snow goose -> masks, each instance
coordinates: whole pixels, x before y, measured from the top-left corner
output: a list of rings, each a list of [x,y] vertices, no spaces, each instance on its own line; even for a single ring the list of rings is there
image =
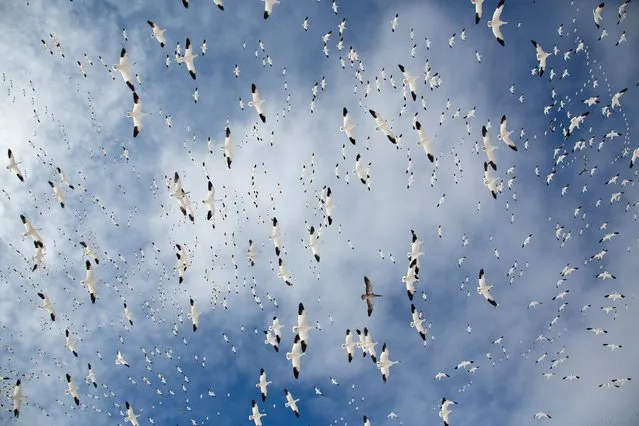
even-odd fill
[[[329,226],[332,224],[333,220],[333,214],[332,216],[334,205],[332,201],[332,192],[330,187],[328,187],[326,191],[325,202],[325,211],[327,222]]]
[[[34,266],[32,267],[32,271],[35,271],[38,267],[43,265],[44,247],[42,241],[36,241],[33,241],[36,251],[33,259],[34,261]]]
[[[416,265],[418,260],[416,258],[412,260],[406,275],[402,277],[402,282],[406,283],[407,294],[410,301],[412,301],[414,296],[415,290],[414,284],[418,281],[418,269]]]
[[[225,138],[223,150],[224,150],[224,157],[225,157],[228,169],[231,169],[232,159],[232,143],[231,132],[229,127],[225,127]]]
[[[123,79],[129,88],[135,93],[135,88],[133,82],[130,72],[130,68],[131,64],[128,61],[127,53],[125,48],[121,49],[119,64],[114,64],[112,67],[114,71],[119,71]]]
[[[21,380],[19,379],[17,380],[10,398],[12,400],[14,417],[19,417],[22,401],[22,389]]]
[[[610,107],[614,110],[616,106],[617,107],[621,107],[620,100],[621,96],[627,91],[627,88],[625,88],[612,95]]]
[[[7,168],[5,169],[9,170],[17,176],[20,181],[24,182],[24,176],[22,172],[17,165],[21,163],[16,161],[11,149],[8,149],[8,151],[9,165],[5,167]]]
[[[341,345],[343,349],[346,349],[348,356],[348,363],[352,362],[354,351],[356,344],[353,340],[353,336],[351,330],[347,328],[345,338],[345,343]]]
[[[194,63],[194,59],[200,55],[198,54],[194,54],[193,52],[191,43],[189,38],[186,38],[186,44],[185,51],[184,55],[177,58],[176,59],[178,63],[182,63],[182,62],[186,63],[189,74],[194,81],[196,78],[196,71]]]
[[[287,403],[286,401],[285,406],[286,408],[290,408],[294,412],[295,416],[299,418],[299,412],[298,408],[296,404],[299,400],[300,399],[294,399],[292,395],[289,390],[285,388],[284,391],[286,397]]]
[[[66,391],[65,389],[65,394],[71,395],[77,407],[78,405],[79,407],[80,401],[79,396],[77,392],[78,388],[73,381],[72,377],[67,372],[66,376],[67,384],[68,387]]]
[[[500,139],[510,148],[515,151],[517,151],[517,148],[515,144],[512,140],[510,136],[513,132],[512,130],[510,131],[507,130],[507,119],[505,114],[504,114],[501,119],[500,128]]]
[[[98,257],[94,250],[85,242],[81,240],[79,244],[83,247],[83,248],[85,256],[92,258],[96,264],[97,266],[100,262]]]
[[[421,146],[424,150],[430,162],[433,163],[435,158],[432,152],[432,138],[428,137],[425,133],[420,122],[416,120],[414,126],[418,134],[418,138],[417,145]]]
[[[259,381],[256,385],[256,387],[260,389],[261,397],[263,402],[266,400],[267,396],[267,386],[272,383],[271,381],[267,381],[265,370],[261,367]]]
[[[162,29],[157,25],[153,22],[149,20],[147,20],[147,22],[152,29],[152,32],[151,37],[156,39],[160,44],[162,48],[165,46],[166,40],[164,34],[164,33],[167,29]]]
[[[275,248],[275,252],[276,256],[280,256],[281,250],[281,233],[279,228],[279,224],[277,218],[273,218],[272,221],[272,227],[271,238],[273,242]]]
[[[391,31],[394,32],[398,25],[398,14],[396,14],[394,18],[390,21],[391,25]]]
[[[143,122],[143,117],[146,115],[150,115],[150,113],[143,112],[142,108],[142,104],[141,100],[136,92],[133,92],[133,100],[134,104],[132,112],[127,112],[126,115],[127,117],[132,119],[134,128],[133,131],[133,137],[137,137],[137,136],[142,128]]]
[[[488,21],[487,26],[491,28],[494,36],[499,43],[503,46],[505,45],[503,36],[501,30],[501,26],[508,23],[500,20],[504,5],[504,0],[500,0],[493,14],[492,19]]]
[[[449,400],[448,400],[444,397],[441,402],[439,413],[439,417],[443,420],[444,426],[449,426],[449,416],[452,412],[453,411],[448,408],[452,405],[458,404],[456,402]]]
[[[382,131],[386,135],[390,142],[397,146],[397,142],[395,137],[392,132],[387,121],[383,119],[381,115],[374,110],[370,109],[369,111],[375,120],[376,124],[376,131]]]
[[[373,286],[371,282],[367,276],[364,277],[365,288],[365,292],[360,296],[362,300],[366,300],[367,306],[367,313],[369,318],[372,314],[373,310],[373,299],[378,297],[382,297],[382,295],[376,294],[373,291]]]
[[[497,307],[497,303],[494,299],[490,293],[490,289],[494,286],[490,285],[487,285],[485,277],[484,271],[482,268],[479,273],[479,285],[477,289],[478,294],[482,295],[492,306]]]
[[[263,123],[266,123],[266,117],[262,107],[262,105],[265,101],[260,98],[260,94],[255,84],[252,84],[251,89],[252,97],[252,101],[249,101],[249,107],[254,107],[259,117]]]
[[[475,7],[475,20],[476,24],[478,24],[481,18],[482,14],[482,8],[484,0],[471,0],[471,2]]]
[[[270,344],[274,349],[277,353],[279,350],[279,345],[277,339],[275,335],[270,333],[268,330],[264,330],[264,333],[266,337],[265,344]]]
[[[249,240],[249,246],[247,254],[248,259],[250,266],[255,266],[256,254],[256,253],[253,242],[250,238]]]
[[[593,10],[593,19],[597,29],[598,29],[600,28],[600,24],[603,18],[602,17],[602,11],[606,3],[602,2]]]
[[[201,201],[207,206],[207,220],[211,220],[214,217],[216,209],[215,208],[215,202],[220,200],[215,198],[215,189],[211,181],[209,179],[207,186],[207,194],[206,198]]]
[[[56,168],[57,173],[58,171],[59,177],[62,183],[67,185],[70,189],[74,189],[74,185],[72,183],[63,172],[60,167],[56,167]]]
[[[367,353],[369,354],[373,363],[377,363],[377,354],[375,348],[378,342],[373,342],[372,336],[367,327],[364,328],[363,336],[360,335],[360,346],[363,351],[363,356],[365,357]],[[356,331],[360,334],[359,330]]]
[[[491,193],[492,197],[497,200],[497,195],[499,188],[497,184],[498,177],[492,176],[490,169],[487,162],[484,162],[484,183]]]
[[[40,307],[43,309],[50,315],[51,321],[55,321],[56,316],[55,313],[53,305],[49,298],[41,292],[36,293],[43,301],[42,305]]]
[[[358,153],[356,157],[356,162],[354,171],[362,183],[362,184],[367,185],[368,189],[370,190],[369,180],[370,176],[370,169],[372,164],[370,162],[366,165],[362,163],[361,159],[361,155]]]
[[[62,192],[59,187],[52,182],[48,181],[49,184],[53,190],[54,195],[60,204],[63,209],[65,206],[64,198],[64,194]]]
[[[274,316],[272,320],[272,325],[268,327],[268,330],[274,332],[277,342],[280,343],[281,341],[281,330],[283,326],[280,323],[280,319],[276,316]]]
[[[195,305],[195,301],[191,298],[190,299],[190,311],[187,315],[188,318],[192,320],[192,327],[194,332],[196,332],[199,324],[199,315],[200,315]]]
[[[252,400],[252,413],[249,417],[249,421],[250,420],[254,421],[255,426],[262,426],[261,416],[262,417],[267,415],[267,414],[259,412],[259,408],[255,400]]]
[[[581,124],[589,114],[589,111],[587,111],[578,116],[573,116],[571,119],[568,131],[566,133],[566,139],[570,137],[570,136],[574,130],[575,129],[579,129]]]
[[[538,71],[539,69],[538,75],[541,77],[545,71],[547,58],[552,54],[548,52],[545,52],[541,46],[535,40],[531,40],[532,45],[536,48],[536,58],[539,62],[538,67]]]
[[[303,305],[300,301],[298,308],[297,325],[292,327],[292,331],[300,336],[300,345],[302,352],[306,352],[309,336],[308,332],[312,327],[308,324],[307,320],[307,316]]]
[[[633,168],[635,163],[639,158],[639,148],[635,148],[632,153],[631,159],[629,165],[630,168]]]
[[[353,122],[349,115],[346,106],[343,109],[343,126],[340,127],[340,132],[344,132],[347,136],[352,144],[355,145],[356,141],[353,135],[353,131],[356,126]]]
[[[309,229],[309,241],[308,245],[311,250],[312,253],[314,258],[317,262],[320,262],[319,248],[318,237],[318,233],[314,227],[315,226],[311,226]]]
[[[89,383],[93,384],[94,388],[97,388],[98,385],[97,384],[94,371],[91,364],[89,362],[88,364],[88,374],[86,377],[85,381],[88,383]]]
[[[86,274],[84,279],[80,283],[86,285],[88,291],[89,291],[91,301],[94,305],[97,297],[95,286],[95,279],[93,269],[90,261],[86,259],[85,264]]]
[[[79,357],[75,347],[75,344],[72,339],[69,329],[67,328],[65,331],[65,347],[69,349],[73,354],[75,357]]]
[[[119,350],[118,350],[116,354],[116,358],[115,363],[117,365],[123,365],[127,367],[131,367],[130,366],[125,359]]]
[[[301,357],[305,354],[302,349],[300,336],[297,334],[294,339],[294,343],[291,352],[286,352],[286,359],[291,361],[293,369],[293,372],[295,379],[298,379],[301,366]]]
[[[386,382],[389,376],[390,372],[390,367],[396,364],[400,364],[400,361],[391,361],[389,355],[389,350],[385,342],[382,349],[381,357],[380,355],[380,361],[377,362],[377,366],[380,370],[382,374],[383,381]]]
[[[20,217],[25,228],[25,233],[23,233],[23,237],[31,236],[32,237],[34,241],[41,241],[40,235],[37,232],[39,229],[34,228],[30,221],[23,215],[21,213]]]
[[[494,151],[499,147],[496,145],[492,145],[486,126],[482,126],[482,130],[483,148],[488,158],[488,164],[492,167],[494,171],[497,171],[496,156]]]
[[[415,304],[411,304],[411,309],[412,321],[410,322],[410,326],[416,329],[424,342],[426,338],[427,331],[423,324],[426,320],[422,318],[422,313],[416,310]]]
[[[410,74],[401,63],[398,66],[403,75],[403,84],[408,85],[413,101],[416,101],[417,96],[416,93],[416,83],[417,77]]]
[[[139,423],[137,419],[139,417],[135,414],[133,409],[128,401],[125,401],[125,406],[127,410],[127,415],[125,419],[125,422],[130,422],[132,426],[139,426]]]
[[[280,4],[280,0],[263,0],[265,4],[265,8],[263,16],[265,20],[268,19],[272,12],[274,4]]]

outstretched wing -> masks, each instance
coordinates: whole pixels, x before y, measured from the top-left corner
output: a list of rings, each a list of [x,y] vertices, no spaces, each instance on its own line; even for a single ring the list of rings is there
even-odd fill
[[[368,316],[369,318],[372,314],[373,310],[373,301],[371,298],[367,298],[366,300],[367,304],[367,310]]]
[[[373,289],[372,288],[372,284],[370,280],[369,280],[367,276],[364,277],[365,287],[365,293],[368,294],[372,293]]]

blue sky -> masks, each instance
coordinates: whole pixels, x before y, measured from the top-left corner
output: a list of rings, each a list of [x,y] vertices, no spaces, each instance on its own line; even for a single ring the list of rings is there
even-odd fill
[[[264,424],[362,424],[363,414],[374,424],[437,424],[441,397],[456,401],[449,424],[534,424],[536,412],[549,413],[551,423],[631,425],[637,423],[636,355],[639,351],[635,330],[636,170],[628,167],[635,146],[633,117],[637,116],[637,46],[632,25],[639,20],[639,9],[630,2],[626,19],[617,26],[617,3],[607,2],[599,31],[591,18],[596,2],[507,2],[502,15],[505,46],[499,46],[486,24],[498,2],[485,0],[482,20],[475,25],[473,5],[466,1],[339,2],[335,15],[328,0],[282,1],[265,22],[262,2],[226,2],[223,13],[211,1],[193,0],[188,10],[179,2],[60,2],[13,2],[0,7],[5,43],[0,44],[0,151],[11,149],[26,177],[23,183],[3,168],[1,214],[0,330],[2,376],[0,424],[125,424],[125,401],[131,402],[141,424],[250,425],[251,400],[258,400]],[[360,349],[350,365],[342,345],[346,330],[369,328],[378,352],[386,342],[394,365],[388,383]],[[415,304],[431,327],[426,345],[410,325],[410,305],[402,279],[408,267],[412,228],[423,243]],[[134,82],[147,115],[138,137],[132,139],[132,96],[121,77],[109,72],[123,46],[142,83]],[[298,303],[304,303],[310,324],[315,324],[297,381],[285,356],[292,348]],[[494,201],[484,184],[481,128],[490,120],[503,190]],[[98,300],[93,306],[83,285],[85,258],[78,241],[88,241],[101,257],[95,266]],[[190,196],[196,223],[183,218],[164,181],[177,171]],[[46,248],[44,267],[32,272],[33,243],[22,235],[21,213],[39,229]],[[177,41],[183,47],[188,36],[197,54],[204,39],[209,51],[196,58],[197,81],[173,59]],[[289,288],[277,275],[277,261],[269,238],[273,216],[280,222],[284,249],[282,258],[294,284]],[[402,99],[400,63],[418,77],[417,102]],[[214,228],[205,218],[206,177],[203,162],[219,199]],[[368,109],[382,113],[402,142],[397,150],[376,128]],[[415,113],[432,142],[437,164],[430,164],[411,125]],[[360,297],[366,275],[381,295],[370,319]],[[284,325],[279,354],[263,341],[273,315]],[[9,396],[16,378],[22,379],[24,399],[20,419],[12,419]],[[530,73],[537,63],[531,38],[552,52],[543,78]],[[186,246],[191,264],[181,285],[175,267],[175,243]],[[493,308],[476,292],[478,271],[483,268],[499,307]],[[325,184],[332,190],[334,224],[327,226],[318,197]],[[355,155],[372,164],[370,192],[354,175]],[[309,250],[307,225],[322,225],[319,264]],[[267,117],[265,125],[249,105],[252,82],[259,87]],[[229,171],[221,150],[227,120],[233,136],[233,164]],[[511,151],[497,138],[503,113],[519,151]],[[339,131],[345,106],[355,123],[356,146]],[[53,301],[57,316],[54,325],[40,308],[39,290]],[[79,387],[80,407],[64,394],[68,372]],[[591,113],[567,140],[561,130],[585,110]],[[265,403],[255,387],[262,367],[271,381]],[[167,29],[164,49],[151,36],[148,19]],[[188,315],[191,296],[201,313],[198,332],[193,333]],[[608,118],[600,111],[617,91],[629,88]],[[300,419],[285,407],[284,387],[299,399]],[[424,83],[424,62],[442,79],[435,91]],[[51,45],[50,32],[58,36],[65,55],[42,49],[41,38]],[[55,201],[48,180],[58,183],[67,198],[64,210]],[[64,329],[72,331],[79,355],[77,360],[64,346]],[[88,362],[96,370],[97,390],[85,383]],[[247,265],[248,239],[255,241],[256,266]],[[380,93],[374,88],[382,67],[398,88],[383,80]],[[54,167],[60,167],[77,188],[72,190],[61,183]],[[343,51],[337,49],[339,22],[346,17]],[[598,386],[623,377],[635,379],[607,390]],[[313,84],[326,80],[310,113]],[[479,369],[471,373],[453,368],[466,359]],[[322,36],[331,30],[328,59],[322,52]],[[130,307],[135,325],[125,324],[122,302]],[[132,367],[115,366],[116,351],[120,350]],[[566,264],[580,268],[557,285]],[[352,68],[347,56],[351,45],[360,57]],[[603,338],[587,332],[587,326],[609,331]],[[582,100],[599,95],[600,103],[589,108]],[[604,248],[609,250],[601,262],[589,258]],[[615,281],[595,278],[604,270],[616,276]],[[615,302],[603,297],[616,291],[626,296]],[[475,106],[477,115],[467,125],[463,117]],[[611,130],[622,135],[598,145]],[[567,356],[564,363],[550,370],[550,361]],[[603,343],[619,343],[623,348],[611,352]],[[563,290],[570,290],[563,301],[551,299]],[[575,152],[573,145],[583,138],[586,148]],[[361,61],[363,85],[354,75]],[[451,377],[434,381],[437,372],[447,372]],[[206,147],[209,136],[216,147],[211,155]],[[399,26],[391,32],[394,14],[399,14]],[[201,99],[195,104],[191,95],[197,87]],[[614,46],[624,30],[628,41]],[[83,78],[76,61],[81,61],[88,76]],[[414,182],[407,188],[410,161]],[[603,234],[620,232],[603,244]],[[615,316],[600,309],[615,305]],[[587,155],[589,171],[580,175]],[[267,54],[274,66],[261,65]],[[556,133],[547,130],[556,118]],[[557,172],[548,186],[545,176]],[[609,200],[621,191],[620,202]]]

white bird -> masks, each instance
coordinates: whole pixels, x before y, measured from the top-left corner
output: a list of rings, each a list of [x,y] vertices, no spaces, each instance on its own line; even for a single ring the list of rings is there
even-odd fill
[[[249,420],[252,420],[256,426],[262,426],[261,416],[262,417],[267,415],[267,414],[259,412],[259,408],[255,400],[252,400],[252,413],[249,417]]]
[[[552,417],[546,413],[544,412],[539,412],[534,415],[535,420],[536,419],[551,419]]]
[[[134,104],[132,112],[127,112],[125,115],[133,120],[133,137],[137,137],[143,125],[143,116],[151,114],[142,111],[142,103],[137,93],[133,91],[133,98]]]
[[[196,332],[199,324],[199,315],[200,315],[195,305],[195,301],[191,298],[190,299],[190,312],[186,316],[192,320],[192,327],[194,332]]]
[[[492,306],[497,307],[497,303],[494,299],[490,293],[490,289],[494,286],[490,285],[487,285],[483,268],[479,271],[479,285],[477,288],[477,292],[483,296]]]
[[[86,285],[88,291],[89,291],[91,301],[94,305],[97,297],[95,286],[95,279],[93,269],[90,261],[86,259],[85,264],[86,274],[84,279],[80,283]]]
[[[52,303],[48,297],[41,292],[37,292],[38,296],[44,301],[40,307],[46,311],[50,316],[51,320],[54,321],[56,317],[54,308]]]
[[[348,112],[345,106],[343,109],[343,126],[340,127],[340,132],[344,132],[347,136],[352,144],[355,145],[356,141],[354,136],[353,131],[356,126],[353,122],[348,113]]]
[[[610,107],[614,110],[616,106],[617,107],[621,107],[620,100],[621,96],[627,91],[627,88],[625,88],[612,95]]]
[[[404,85],[408,85],[413,101],[416,101],[417,96],[416,93],[416,85],[417,77],[412,75],[407,71],[403,65],[399,64],[398,66],[404,77],[403,82]]]
[[[75,357],[78,357],[74,342],[73,342],[69,329],[65,329],[65,347],[71,351]]]
[[[380,357],[380,361],[376,363],[382,374],[383,381],[386,382],[389,376],[390,372],[390,367],[396,364],[400,364],[400,361],[391,361],[389,357],[389,351],[385,342],[382,348],[382,352]]]
[[[570,123],[569,128],[566,134],[566,138],[568,138],[571,134],[575,128],[579,128],[581,123],[582,123],[589,114],[589,111],[587,111],[582,114],[578,116],[573,116],[571,119]]]
[[[471,2],[475,7],[475,20],[476,24],[478,24],[481,18],[482,14],[482,8],[484,0],[470,0]]]
[[[254,107],[259,117],[263,123],[266,123],[266,116],[263,110],[262,105],[265,101],[260,98],[259,92],[255,84],[252,84],[251,89],[252,97],[252,101],[249,102],[249,107]]]
[[[312,252],[314,259],[318,262],[320,261],[319,248],[318,237],[318,233],[312,225],[309,230],[309,244],[308,244]]]
[[[118,365],[123,365],[127,367],[131,367],[130,366],[124,358],[120,351],[118,349],[116,356],[115,364]]]
[[[94,371],[91,364],[89,362],[88,364],[88,374],[86,377],[85,381],[88,383],[89,383],[93,384],[94,388],[97,388],[98,385],[97,384]]]
[[[418,139],[417,144],[423,148],[430,162],[433,163],[435,159],[432,148],[432,138],[428,137],[425,133],[420,122],[416,120],[414,126],[418,134]]]
[[[215,208],[215,202],[220,200],[215,198],[215,189],[211,181],[209,180],[207,185],[207,194],[206,198],[201,201],[207,206],[207,220],[211,220],[214,217],[216,209]]]
[[[58,186],[53,183],[54,182],[48,181],[49,184],[53,190],[54,195],[60,204],[63,209],[65,206],[65,202],[64,195]]]
[[[160,44],[162,48],[165,46],[166,40],[164,34],[165,30],[167,29],[162,29],[157,25],[153,22],[149,20],[147,20],[147,22],[150,26],[152,28],[152,32],[151,37],[156,39]]]
[[[510,148],[515,151],[517,151],[517,148],[515,144],[510,137],[510,136],[513,132],[512,130],[510,131],[507,130],[507,120],[506,115],[503,115],[501,119],[500,128],[500,139]]]
[[[504,0],[500,0],[494,12],[491,20],[487,24],[492,30],[493,34],[499,43],[503,46],[505,45],[503,36],[501,30],[501,26],[508,23],[500,20],[504,5]]]
[[[299,334],[296,334],[292,348],[291,352],[286,352],[286,359],[291,361],[293,369],[293,373],[296,380],[299,376],[299,374],[301,367],[301,357],[305,354],[302,349],[301,339]]]
[[[268,19],[272,12],[273,6],[280,3],[280,0],[263,0],[265,4],[264,19]]]
[[[541,77],[545,71],[547,58],[552,54],[544,51],[540,44],[533,40],[531,40],[532,43],[536,50],[536,58],[539,62],[538,67],[539,71],[538,75]]]
[[[85,242],[81,240],[79,244],[83,247],[84,254],[88,257],[92,258],[98,266],[100,262],[98,257],[94,250]]]
[[[346,332],[345,339],[345,343],[341,345],[343,349],[346,349],[348,356],[348,363],[352,362],[354,351],[355,346],[356,348],[356,344],[353,340],[353,336],[352,333],[350,329],[347,329]]]
[[[441,402],[439,413],[439,417],[442,419],[444,426],[449,426],[449,416],[452,412],[453,411],[448,408],[452,405],[458,404],[456,402],[448,400],[444,397]]]
[[[225,127],[225,138],[223,150],[224,150],[224,156],[226,160],[227,166],[230,170],[231,169],[232,159],[232,143],[231,132],[229,127]]]
[[[439,372],[433,377],[437,380],[440,380],[444,378],[448,378],[450,377],[447,373]]]
[[[382,118],[382,116],[374,110],[370,109],[369,112],[374,117],[376,124],[376,131],[382,131],[387,137],[392,144],[397,145],[397,142],[395,137],[390,129],[388,122]]]
[[[71,395],[73,398],[76,405],[77,406],[79,406],[80,402],[79,396],[77,392],[78,388],[73,381],[71,376],[67,373],[66,375],[67,385],[68,387],[66,391],[65,389],[65,394]]]
[[[268,327],[268,330],[274,332],[278,343],[281,341],[281,330],[283,326],[280,323],[280,319],[276,316],[274,316],[272,320],[272,325]]]
[[[11,171],[12,172],[17,176],[20,181],[24,182],[24,176],[22,172],[17,165],[21,163],[16,161],[11,149],[8,149],[9,166],[6,166],[6,169]]]
[[[119,64],[114,64],[112,68],[115,71],[119,71],[123,79],[127,85],[131,90],[135,92],[135,88],[133,82],[130,72],[130,66],[133,64],[129,64],[127,54],[125,48],[122,47],[120,57]]]
[[[422,318],[422,314],[416,310],[415,304],[411,304],[411,309],[412,321],[410,322],[410,326],[416,329],[423,341],[425,341],[427,332],[426,328],[423,326],[423,322],[426,320]]]
[[[494,171],[497,171],[496,156],[494,151],[499,147],[496,145],[492,145],[488,133],[486,126],[482,126],[483,149],[488,157],[488,164],[492,167]]]
[[[37,233],[38,229],[34,228],[30,221],[23,215],[21,213],[20,217],[25,228],[25,233],[23,233],[23,237],[31,236],[32,237],[34,241],[41,242],[41,238],[39,234]]]
[[[391,23],[391,31],[394,32],[398,25],[398,14],[396,14],[394,18],[390,21]]]
[[[290,408],[294,412],[295,416],[299,418],[299,410],[296,404],[299,400],[300,399],[294,399],[291,393],[285,387],[284,392],[286,397],[287,403],[286,401],[285,406],[286,408]]]
[[[302,352],[306,352],[308,341],[309,336],[308,332],[312,327],[308,325],[307,316],[303,305],[300,301],[298,308],[297,325],[292,327],[292,331],[297,334],[300,338],[300,345]]]
[[[178,64],[179,63],[185,62],[187,66],[188,71],[193,80],[197,79],[196,78],[196,71],[194,63],[194,59],[200,55],[198,54],[193,54],[192,46],[189,38],[187,38],[186,41],[185,53],[177,59]]]
[[[602,18],[601,14],[605,4],[606,3],[602,2],[593,10],[593,18],[597,29],[598,29],[600,28],[600,24],[603,18]]]
[[[125,406],[127,410],[127,415],[125,419],[125,422],[130,422],[132,426],[139,426],[139,423],[137,419],[139,417],[135,414],[133,409],[128,401],[125,401]]]
[[[261,396],[263,403],[266,399],[267,395],[267,386],[272,383],[271,381],[267,381],[266,376],[265,370],[261,367],[259,381],[256,385],[256,387],[260,389]]]
[[[22,401],[22,388],[21,381],[22,380],[18,379],[14,387],[12,394],[10,396],[11,401],[12,399],[14,417],[17,418],[19,417]]]

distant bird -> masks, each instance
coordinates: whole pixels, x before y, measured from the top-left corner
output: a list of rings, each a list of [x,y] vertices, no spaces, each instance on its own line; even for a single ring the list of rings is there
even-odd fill
[[[122,365],[127,367],[131,367],[130,366],[126,360],[124,358],[120,351],[118,350],[116,354],[116,358],[115,363],[117,365]]]
[[[539,62],[538,67],[539,72],[538,74],[540,77],[543,76],[544,70],[545,72],[547,58],[551,55],[551,53],[545,52],[541,46],[536,41],[532,40],[531,39],[531,43],[532,43],[536,50],[536,58]]]
[[[539,412],[534,415],[535,420],[536,419],[551,419],[552,417],[546,413],[544,412]]]
[[[600,24],[603,19],[601,14],[605,4],[606,3],[602,2],[593,10],[593,19],[597,29],[599,29],[600,28]]]
[[[416,101],[417,96],[416,93],[416,83],[417,77],[412,75],[407,71],[403,65],[399,64],[398,66],[404,77],[403,82],[403,84],[408,86],[411,93],[411,94],[413,101]]]
[[[366,300],[367,306],[367,313],[369,318],[372,314],[373,310],[373,299],[378,297],[382,297],[382,295],[376,294],[373,291],[373,287],[371,282],[367,276],[364,277],[365,288],[365,292],[361,296],[361,300]]]
[[[507,130],[507,120],[506,115],[503,115],[501,119],[500,128],[500,139],[510,148],[515,151],[517,151],[517,147],[510,137],[510,136],[513,132],[512,130],[510,131]]]
[[[382,115],[371,109],[369,111],[375,120],[376,124],[376,131],[382,131],[386,135],[390,142],[397,146],[397,142],[395,136],[391,130],[387,121],[383,119]]]
[[[11,401],[12,399],[14,417],[17,418],[19,417],[22,401],[22,386],[21,381],[22,380],[18,379],[14,387],[12,394],[10,396]]]
[[[195,305],[195,301],[191,298],[190,299],[190,311],[187,315],[187,317],[191,319],[192,323],[193,332],[196,332],[198,328],[199,322],[199,315],[200,315]]]
[[[52,321],[55,321],[56,317],[53,305],[50,300],[47,296],[40,292],[39,291],[38,295],[43,301],[43,305],[42,303],[41,308],[48,312]]]
[[[133,129],[133,137],[137,137],[143,125],[143,117],[146,115],[150,115],[150,113],[143,112],[142,107],[142,103],[137,93],[133,91],[133,100],[134,104],[132,112],[127,112],[126,115],[127,117],[132,119],[134,128]]]

